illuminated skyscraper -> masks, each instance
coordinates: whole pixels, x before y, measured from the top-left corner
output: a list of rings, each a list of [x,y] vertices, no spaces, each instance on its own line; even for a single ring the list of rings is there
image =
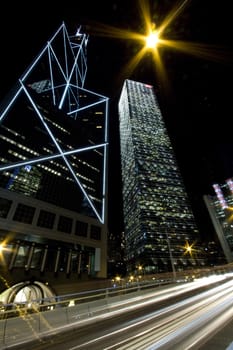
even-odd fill
[[[199,234],[180,173],[177,164],[172,146],[152,86],[131,80],[125,80],[119,102],[121,161],[123,189],[123,207],[126,250],[129,271],[135,271],[138,266],[142,266],[147,273],[186,269],[203,265],[204,261],[197,253]],[[192,246],[193,250],[187,248]]]
[[[232,214],[233,206],[233,179],[229,178],[222,184],[213,184],[215,195],[205,195],[204,200],[207,208],[214,228],[217,236],[221,245],[223,251],[227,262],[232,264],[233,260],[233,218]]]
[[[4,258],[0,260],[0,266],[5,273],[10,271],[11,280],[8,285],[32,278],[51,282],[55,291],[58,284],[77,281],[82,276],[106,277],[107,237],[107,191],[106,180],[108,136],[108,98],[84,88],[87,70],[86,53],[88,38],[79,28],[75,34],[70,36],[64,23],[58,29],[30,66],[20,78],[1,106],[0,115],[0,237],[2,241]],[[8,281],[9,275],[1,273]],[[1,291],[6,286],[1,286]]]

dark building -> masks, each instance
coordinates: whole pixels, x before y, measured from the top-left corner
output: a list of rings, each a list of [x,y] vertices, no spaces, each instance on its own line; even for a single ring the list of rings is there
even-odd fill
[[[137,271],[138,266],[143,267],[145,273],[151,273],[202,267],[205,263],[199,241],[199,234],[184,185],[180,174],[169,137],[152,86],[131,80],[126,80],[122,90],[119,102],[120,132],[121,160],[123,191],[123,208],[126,258],[129,272]]]
[[[113,278],[117,277],[115,276],[121,277],[125,277],[127,273],[125,260],[124,241],[124,231],[119,234],[114,233],[109,233],[108,236],[108,277]]]
[[[107,189],[108,139],[108,98],[85,88],[84,84],[87,71],[86,53],[88,37],[78,29],[75,35],[70,36],[64,22],[21,77],[2,103],[0,111],[0,223],[1,257],[0,264],[1,272],[0,293],[10,286],[16,292],[31,281],[38,292],[38,297],[46,296],[48,292],[47,282],[55,294],[69,292],[69,285],[74,286],[81,279],[90,277],[103,278],[107,277]],[[3,302],[9,302],[7,294],[5,292]],[[39,292],[42,284],[44,293]]]

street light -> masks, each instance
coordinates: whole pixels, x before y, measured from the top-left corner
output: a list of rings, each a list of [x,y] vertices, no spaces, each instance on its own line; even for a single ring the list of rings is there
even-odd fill
[[[151,49],[149,48],[154,49],[156,48],[156,47],[159,42],[159,35],[157,31],[151,31],[147,37],[146,38],[146,48]]]
[[[173,276],[173,280],[176,281],[176,272],[175,268],[174,261],[172,253],[170,244],[170,240],[168,236],[168,233],[166,232],[167,241],[168,247],[170,258],[172,268]]]
[[[195,253],[195,249],[193,247],[195,243],[193,243],[190,245],[187,240],[184,247],[185,250],[184,255],[189,254],[192,258],[193,256],[194,251]]]
[[[141,276],[140,277],[141,274],[144,275],[144,270],[142,265],[140,265],[136,268],[138,268],[139,279]]]
[[[140,265],[139,264],[138,269],[141,273],[142,269],[142,266]]]

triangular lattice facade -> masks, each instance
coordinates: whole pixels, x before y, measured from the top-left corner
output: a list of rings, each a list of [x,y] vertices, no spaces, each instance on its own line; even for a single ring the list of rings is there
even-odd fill
[[[23,75],[22,75],[1,107],[0,116],[0,187],[17,192],[72,210],[98,218],[101,223],[105,223],[106,191],[106,178],[108,135],[107,128],[108,98],[84,88],[84,84],[87,72],[86,51],[88,36],[79,31],[73,36],[69,36],[65,24],[63,23]]]

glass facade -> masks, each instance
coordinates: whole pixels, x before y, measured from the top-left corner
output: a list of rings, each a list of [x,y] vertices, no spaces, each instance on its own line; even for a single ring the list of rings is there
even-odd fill
[[[233,263],[233,179],[231,178],[226,180],[224,184],[213,184],[215,195],[205,195],[204,200],[214,227],[218,238],[224,253],[226,259],[228,263]]]
[[[64,22],[17,82],[0,106],[0,238],[5,258],[0,260],[0,269],[11,270],[11,280],[14,281],[14,271],[16,280],[21,276],[15,268],[25,270],[29,279],[31,273],[38,278],[43,274],[49,273],[46,278],[51,280],[58,274],[73,275],[74,280],[84,272],[97,277],[106,277],[107,233],[107,188],[106,184],[108,140],[108,98],[85,88],[84,85],[87,71],[87,62],[86,55],[88,36],[78,30],[75,35],[69,35]],[[96,259],[100,268],[95,271]]]
[[[131,80],[125,80],[119,102],[120,143],[121,149],[121,162],[123,186],[123,203],[126,252],[129,270],[134,271],[139,264],[144,266],[146,272],[170,271],[172,266],[179,270],[200,266],[204,264],[204,260],[199,255],[197,250],[199,234],[174,154],[172,146],[152,86]],[[196,253],[187,254],[185,247],[189,244],[195,246]]]

